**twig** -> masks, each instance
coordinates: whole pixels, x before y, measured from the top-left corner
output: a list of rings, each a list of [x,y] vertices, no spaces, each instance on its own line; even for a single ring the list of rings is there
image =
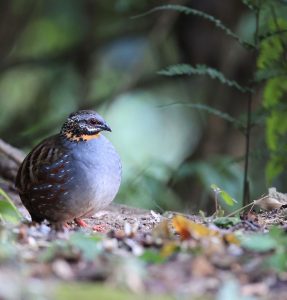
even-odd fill
[[[233,212],[232,212],[225,217],[230,217],[237,214],[238,213],[242,211],[246,208],[252,205],[254,205],[254,203],[252,202],[250,203],[249,203],[246,205],[238,209]]]
[[[3,141],[4,140],[0,139],[0,153],[4,154],[5,156],[19,165],[21,164],[25,156],[23,152],[16,148]]]
[[[245,136],[246,136],[245,157],[244,169],[243,192],[243,206],[245,207],[249,204],[250,200],[250,188],[248,176],[249,167],[250,145],[250,141],[252,125],[251,122],[252,104],[253,96],[250,92],[248,99],[247,100],[247,120]],[[256,47],[254,48],[258,49],[259,37],[259,31],[260,9],[260,0],[259,3],[257,10],[256,8],[256,23],[254,35],[254,40]]]
[[[249,165],[250,143],[251,125],[251,120],[252,100],[252,94],[250,94],[248,98],[247,107],[247,117],[246,132],[245,137],[246,135],[245,157],[244,170],[244,180],[243,199],[243,206],[247,205],[250,201],[250,196],[249,181],[248,177]]]

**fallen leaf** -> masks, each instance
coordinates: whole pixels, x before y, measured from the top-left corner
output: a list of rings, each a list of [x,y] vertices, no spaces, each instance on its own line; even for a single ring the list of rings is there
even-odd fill
[[[223,236],[224,240],[230,244],[240,245],[240,241],[239,240],[235,235],[236,234],[230,233],[228,233]]]
[[[176,231],[180,236],[183,240],[189,239],[191,236],[191,232],[190,234],[188,223],[189,225],[189,220],[179,215],[176,215],[172,220],[172,224]]]
[[[215,230],[210,229],[204,225],[196,223],[182,216],[178,215],[177,215],[172,219],[172,223],[175,229],[179,234],[183,240],[184,240],[188,239],[192,237],[196,239],[199,239],[203,237],[210,236],[215,236],[219,234],[219,232]]]
[[[284,194],[277,191],[276,188],[272,187],[268,189],[268,195],[265,196],[259,199],[254,201],[254,204],[265,210],[268,210],[277,209],[287,204],[287,194]]]
[[[258,206],[262,209],[267,210],[277,209],[281,207],[285,203],[281,203],[278,199],[268,196],[266,196],[254,201],[254,204]]]
[[[165,243],[160,252],[160,254],[164,257],[168,257],[175,253],[178,248],[178,245],[174,242],[173,241]]]
[[[153,238],[170,239],[172,235],[171,234],[169,227],[169,222],[168,220],[164,220],[155,226],[155,227],[152,231],[152,236]]]

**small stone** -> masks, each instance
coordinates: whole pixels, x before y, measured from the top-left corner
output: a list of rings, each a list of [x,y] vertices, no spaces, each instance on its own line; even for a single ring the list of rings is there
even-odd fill
[[[62,260],[55,260],[52,265],[52,269],[55,275],[62,279],[67,280],[71,280],[74,276],[73,272],[70,266],[66,261]]]

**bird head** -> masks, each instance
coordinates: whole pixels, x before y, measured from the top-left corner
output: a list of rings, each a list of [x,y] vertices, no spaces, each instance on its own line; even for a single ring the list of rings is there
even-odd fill
[[[65,122],[62,127],[61,134],[67,138],[72,141],[86,141],[98,137],[101,131],[111,131],[111,128],[107,124],[103,118],[96,112],[91,110],[81,110],[70,115]]]

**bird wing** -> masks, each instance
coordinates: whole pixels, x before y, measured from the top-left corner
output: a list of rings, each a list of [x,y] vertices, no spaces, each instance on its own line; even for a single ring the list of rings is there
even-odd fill
[[[44,189],[53,185],[60,184],[65,181],[66,177],[65,171],[65,167],[68,161],[68,155],[65,147],[61,143],[58,135],[46,139],[33,149],[27,156],[21,165],[18,172],[16,180],[16,187],[20,194],[24,194],[33,190],[36,192],[37,189]]]

